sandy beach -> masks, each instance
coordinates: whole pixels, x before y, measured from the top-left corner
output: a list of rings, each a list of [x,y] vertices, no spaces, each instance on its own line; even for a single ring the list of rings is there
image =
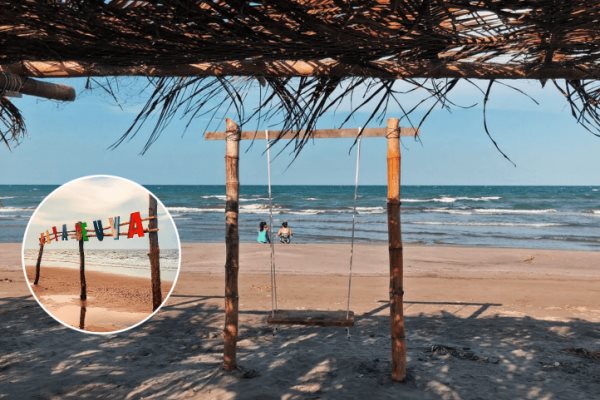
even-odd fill
[[[395,384],[390,381],[387,258],[387,245],[361,245],[356,248],[351,306],[358,318],[349,339],[343,329],[327,328],[283,327],[275,334],[264,321],[271,307],[268,246],[242,244],[240,252],[240,338],[238,352],[240,371],[229,375],[221,370],[223,313],[223,279],[224,245],[220,244],[183,244],[180,280],[166,306],[148,322],[130,332],[104,337],[86,335],[64,328],[46,315],[29,295],[20,266],[19,244],[0,244],[1,331],[0,340],[0,397],[74,398],[86,397],[163,398],[397,398],[469,399],[487,398],[592,399],[600,390],[600,253],[591,252],[482,248],[406,246],[405,251],[405,309],[409,367],[407,383]],[[346,298],[349,245],[277,245],[279,308],[344,309]]]
[[[32,285],[35,294],[47,310],[60,320],[69,325],[80,328],[82,323],[86,331],[102,332],[122,330],[145,319],[152,311],[152,305],[151,284],[149,279],[128,276],[120,274],[103,273],[96,271],[86,271],[87,291],[87,301],[83,304],[79,298],[80,291],[79,270],[72,268],[50,267],[42,265],[41,272],[41,277],[38,285]],[[29,282],[33,283],[35,275],[35,266],[28,265],[26,269]],[[171,289],[172,282],[162,281],[162,293],[165,298]],[[81,320],[83,314],[85,321]]]

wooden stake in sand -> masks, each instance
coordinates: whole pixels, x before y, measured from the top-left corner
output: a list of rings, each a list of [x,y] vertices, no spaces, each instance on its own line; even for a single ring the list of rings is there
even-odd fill
[[[85,272],[85,265],[84,242],[84,238],[82,233],[82,229],[85,229],[85,226],[81,227],[81,225],[79,225],[81,228],[77,230],[77,239],[79,243],[80,267],[80,286],[81,284],[80,299],[83,301],[87,299],[87,290]]]
[[[237,368],[236,359],[236,349],[238,330],[238,308],[239,304],[238,291],[239,245],[238,221],[239,203],[239,151],[240,129],[233,120],[226,118],[226,154],[225,158],[226,170],[226,203],[225,207],[226,229],[225,295],[225,316],[224,339],[224,369],[229,371]]]
[[[162,303],[160,268],[160,251],[158,239],[157,199],[149,193],[149,220],[148,224],[149,240],[149,255],[151,267],[152,297],[153,311],[157,309]]]
[[[85,330],[85,324],[86,308],[87,302],[85,301],[81,301],[80,308],[80,313],[79,328],[83,330],[84,328]]]
[[[406,377],[406,352],[403,309],[403,248],[401,236],[400,211],[400,184],[401,162],[399,132],[399,121],[395,118],[389,118],[387,125],[387,164],[388,186],[387,206],[388,220],[389,256],[390,268],[390,283],[389,287],[390,305],[392,361],[392,379],[396,381],[404,381]]]
[[[44,248],[44,244],[40,242],[40,246],[37,260],[36,265],[36,271],[35,276],[34,285],[37,285],[39,281],[40,275],[41,262]]]

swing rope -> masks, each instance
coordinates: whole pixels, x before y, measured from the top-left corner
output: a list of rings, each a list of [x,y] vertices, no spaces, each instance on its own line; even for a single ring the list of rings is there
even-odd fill
[[[271,278],[271,292],[272,308],[271,313],[273,317],[278,307],[277,302],[277,292],[275,268],[275,256],[274,243],[272,235],[273,215],[272,193],[271,182],[271,171],[270,148],[271,147],[268,130],[265,131],[267,162],[268,191],[269,207],[269,233],[268,231],[270,246],[270,256]]]
[[[346,319],[348,319],[350,314],[350,306],[351,294],[352,278],[353,258],[354,252],[355,232],[357,209],[358,190],[360,162],[360,157],[361,139],[362,138],[358,137],[357,142],[357,150],[355,172],[354,192],[352,220],[351,239],[350,257],[349,264],[348,281],[347,302]],[[360,133],[361,128],[358,128],[358,133]]]
[[[270,149],[271,145],[268,130],[265,130],[267,165],[268,195],[269,215],[269,225],[270,253],[271,283],[271,301],[272,305],[271,314],[273,318],[278,309],[277,298],[276,267],[275,260],[275,253],[274,242],[272,237],[273,213],[272,187],[271,184],[271,168]],[[361,138],[357,138],[357,153],[355,171],[354,193],[352,219],[351,239],[348,281],[348,287],[346,309],[346,319],[350,318],[350,307],[352,280],[352,276],[355,236],[357,210],[358,190],[360,163],[360,158]],[[358,128],[359,134],[362,128]]]

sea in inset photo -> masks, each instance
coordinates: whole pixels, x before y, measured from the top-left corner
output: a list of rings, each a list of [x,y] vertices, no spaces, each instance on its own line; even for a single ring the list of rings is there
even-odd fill
[[[23,242],[23,264],[27,282],[40,305],[53,317],[64,325],[87,332],[104,333],[121,331],[137,325],[150,317],[165,302],[175,283],[179,271],[180,251],[179,239],[174,222],[162,203],[144,187],[126,179],[110,176],[90,176],[71,181],[59,187],[47,196],[33,214],[28,225]]]

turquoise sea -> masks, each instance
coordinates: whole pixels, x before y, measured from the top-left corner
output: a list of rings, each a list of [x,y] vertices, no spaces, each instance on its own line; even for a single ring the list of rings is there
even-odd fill
[[[600,250],[600,186],[403,186],[402,191],[402,224],[404,240],[409,243],[589,250]],[[352,215],[353,186],[273,186],[274,226],[286,220],[295,231],[294,241],[298,243],[313,243],[346,242],[350,240]],[[166,205],[175,221],[183,242],[218,242],[224,239],[224,186],[146,185]],[[57,187],[49,185],[0,185],[0,242],[21,242],[29,216],[44,196]],[[387,240],[386,225],[386,186],[362,186],[359,191],[357,228],[356,237],[359,242],[383,242]],[[240,200],[240,234],[242,241],[254,241],[259,221],[268,221],[267,186],[242,186]]]

